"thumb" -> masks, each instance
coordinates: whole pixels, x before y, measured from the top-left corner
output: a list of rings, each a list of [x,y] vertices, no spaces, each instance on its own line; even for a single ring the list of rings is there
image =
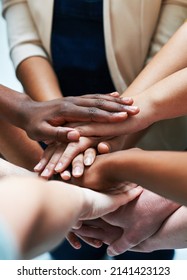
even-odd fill
[[[129,244],[128,242],[124,242],[125,240],[125,238],[124,233],[123,233],[120,238],[116,240],[108,246],[107,250],[107,254],[112,257],[123,253],[129,249]]]
[[[45,128],[41,131],[43,140],[46,144],[48,144],[52,142],[65,142],[78,141],[80,137],[80,136],[79,132],[75,129],[67,127],[63,127],[57,126],[59,127],[54,127],[49,124],[45,126]]]

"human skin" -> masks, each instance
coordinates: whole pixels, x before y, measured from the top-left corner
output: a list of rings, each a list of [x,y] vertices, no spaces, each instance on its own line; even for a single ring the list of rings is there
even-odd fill
[[[101,221],[89,222],[83,225],[84,226],[75,232],[92,245],[91,238],[98,239],[109,245],[108,252],[109,255],[114,255],[122,253],[127,250],[146,252],[162,249],[182,248],[186,248],[186,235],[187,227],[184,222],[187,215],[187,208],[175,203],[171,203],[167,200],[155,195],[151,192],[145,190],[138,199],[119,209],[114,213],[102,218],[106,222],[114,226],[117,226],[116,231]],[[185,152],[151,151],[145,151],[138,149],[129,150],[103,155],[97,156],[95,163],[86,170],[82,178],[71,180],[75,183],[102,191],[108,189],[115,187],[120,187],[126,185],[131,181],[172,200],[187,206],[186,164],[187,157]],[[171,204],[173,208],[173,213],[169,213]],[[112,232],[103,237],[107,227],[107,232]],[[74,244],[74,239],[70,239],[70,243]],[[123,233],[120,233],[119,228],[123,229]],[[168,206],[167,211],[162,208]]]
[[[132,98],[125,98],[121,99],[117,93],[114,93],[113,96],[107,95],[87,95],[80,97],[75,97],[57,98],[59,99],[43,102],[34,101],[25,94],[21,94],[6,87],[0,85],[0,101],[1,119],[6,120],[12,124],[25,130],[30,138],[34,140],[51,142],[60,141],[77,141],[80,135],[76,129],[61,126],[69,122],[82,121],[111,122],[120,122],[126,119],[128,115],[126,114],[135,114],[139,112],[138,108],[131,106],[133,102]]]
[[[3,157],[10,162],[17,165],[25,168],[31,171],[33,171],[33,169],[36,164],[40,159],[42,157],[43,151],[43,150],[37,142],[33,140],[29,139],[25,132],[21,129],[11,124],[6,121],[0,120],[1,133],[0,134],[0,152]]]
[[[136,134],[137,131],[144,130],[152,124],[160,120],[178,117],[186,114],[186,91],[187,85],[186,81],[187,67],[187,60],[185,55],[185,51],[187,39],[187,23],[184,23],[168,42],[142,71],[139,75],[129,87],[121,96],[133,96],[134,104],[140,108],[140,113],[132,118],[129,118],[127,122],[125,122],[113,125],[107,125],[91,123],[86,125],[84,124],[73,125],[79,130],[80,134],[84,134],[84,136],[91,136],[95,131],[95,136],[100,136],[119,135],[130,134],[119,141],[124,143],[123,148],[129,148],[135,145],[144,132]],[[98,149],[100,153],[115,151],[113,148],[119,140],[117,137],[109,141],[108,139],[99,145]],[[90,153],[87,157],[90,157],[90,162],[94,161],[95,154],[91,148]],[[78,154],[79,146],[74,145],[72,155]],[[79,161],[79,165],[82,170],[83,162]],[[69,161],[73,161],[73,158],[69,156]],[[63,162],[63,155],[60,161]],[[64,167],[62,164],[61,173]]]
[[[121,133],[121,135],[130,134],[146,128],[152,124],[160,120],[179,117],[187,114],[186,104],[187,102],[187,94],[186,96],[187,82],[186,78],[187,72],[187,68],[184,68],[160,81],[142,93],[133,97],[135,103],[140,109],[140,113],[128,118],[125,122],[107,125],[94,123],[87,126],[81,126],[81,124],[75,128],[79,130],[80,134],[84,133],[88,135],[92,133],[91,131],[94,126],[95,136],[102,131],[102,137],[108,137],[108,130],[110,126],[110,134],[116,135]],[[63,172],[71,162],[80,152],[84,152],[88,148],[97,146],[96,142],[99,143],[101,138],[96,138],[87,140],[84,138],[85,147],[81,141],[74,143],[70,143],[66,148],[62,148],[61,155],[52,167],[58,172]],[[125,147],[127,139],[123,135],[120,139],[120,146],[116,145],[116,142],[119,143],[119,138],[114,139],[109,141],[105,138],[106,146],[106,152],[116,151],[116,147],[123,149]],[[49,161],[48,155],[44,154],[45,164]],[[83,171],[83,165],[80,160],[79,165]],[[95,155],[91,157],[90,162],[93,162]],[[49,170],[51,165],[46,165]],[[85,143],[89,142],[89,146]],[[103,152],[101,148],[101,152]]]
[[[114,256],[119,254],[126,250],[128,243],[130,251],[142,252],[146,253],[151,252],[155,250],[172,249],[178,249],[187,247],[186,239],[187,229],[187,224],[183,222],[186,220],[187,214],[187,207],[182,206],[173,213],[163,222],[158,230],[152,235],[136,245],[136,241],[138,241],[135,235],[132,240],[127,238],[129,238],[128,229],[126,237],[125,219],[123,226],[123,221],[121,216],[121,223],[118,222],[118,218],[119,212],[123,213],[117,210],[116,215],[116,222],[114,226],[109,223],[114,223],[115,215],[108,215],[102,219],[98,219],[84,222],[81,228],[73,231],[74,233],[69,234],[69,240],[72,246],[78,249],[81,245],[79,240],[78,242],[77,236],[82,239],[90,245],[95,247],[95,244],[100,244],[104,243],[108,245],[107,251],[109,255]],[[95,243],[97,239],[98,243]],[[124,213],[124,218],[126,216]],[[136,231],[136,225],[135,228]]]
[[[126,205],[123,206],[114,212],[103,217],[102,216],[102,220],[90,221],[84,222],[82,227],[78,229],[73,231],[75,233],[84,240],[86,237],[86,242],[92,245],[95,245],[91,239],[98,240],[102,241],[107,244],[112,244],[107,250],[107,254],[111,256],[120,254],[128,250],[133,250],[134,247],[137,246],[143,242],[148,240],[154,236],[168,217],[169,217],[181,206],[155,194],[145,189],[141,195],[136,199]],[[72,237],[70,236],[69,240],[75,248],[79,248],[78,238]],[[108,229],[107,234],[103,235],[107,228]],[[177,230],[180,231],[180,228]],[[117,227],[115,231],[115,227]]]
[[[83,187],[87,187],[99,191],[108,191],[114,188],[118,189],[129,182],[132,182],[141,186],[149,190],[181,204],[187,206],[187,190],[186,173],[187,157],[186,152],[162,151],[146,151],[135,148],[136,149],[131,149],[97,156],[93,165],[86,169],[84,175],[79,178],[73,178],[72,176],[71,182]]]
[[[17,242],[22,258],[32,258],[42,253],[52,249],[60,243],[70,229],[78,220],[93,219],[115,210],[122,205],[129,202],[140,194],[142,190],[141,188],[136,188],[129,191],[125,191],[119,194],[103,194],[86,189],[83,189],[76,186],[71,186],[61,182],[53,181],[47,182],[37,178],[32,178],[31,176],[19,178],[14,176],[1,179],[0,184],[0,210],[1,214],[15,238]],[[12,205],[16,208],[16,212],[12,210]]]

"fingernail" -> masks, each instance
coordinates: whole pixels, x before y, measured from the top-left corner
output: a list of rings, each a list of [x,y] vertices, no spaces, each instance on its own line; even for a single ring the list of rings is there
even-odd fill
[[[132,97],[122,97],[121,100],[125,102],[132,102]]]
[[[90,157],[86,157],[84,161],[85,166],[89,166],[93,163],[93,159]]]
[[[65,172],[61,173],[61,176],[63,180],[69,180],[71,177],[71,175],[69,171],[63,171]]]
[[[83,169],[79,167],[75,167],[75,169],[73,171],[73,176],[76,176],[74,177],[82,175]]]
[[[68,132],[67,137],[68,140],[73,141],[78,141],[80,137],[80,135],[78,131],[77,130],[73,130],[73,131]]]
[[[117,92],[113,92],[109,94],[112,96],[117,97],[119,96],[119,93]]]
[[[115,113],[113,114],[119,116],[123,117],[127,117],[127,112],[120,112],[119,113]]]
[[[42,166],[40,162],[34,167],[35,172],[36,171],[38,170],[39,171],[41,167]]]
[[[138,109],[138,107],[136,106],[124,106],[124,109],[126,109],[130,111],[137,111]]]
[[[46,177],[49,175],[49,170],[46,168],[41,174],[41,176]]]
[[[62,168],[63,166],[61,162],[60,162],[56,165],[55,170],[57,172],[62,171]]]
[[[113,249],[111,248],[109,249],[107,249],[107,255],[111,256],[111,257],[119,254]]]
[[[94,245],[98,247],[102,246],[103,242],[99,240],[93,240]]]

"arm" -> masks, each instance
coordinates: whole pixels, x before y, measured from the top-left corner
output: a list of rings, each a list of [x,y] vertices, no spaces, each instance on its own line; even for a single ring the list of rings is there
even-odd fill
[[[187,68],[183,68],[185,69],[180,70],[158,82],[141,93],[133,97],[134,101],[134,104],[140,108],[140,112],[136,115],[127,119],[125,122],[113,125],[111,124],[107,126],[102,124],[97,124],[93,123],[86,126],[80,124],[80,125],[76,127],[80,132],[80,134],[84,134],[86,136],[90,136],[95,130],[95,136],[111,136],[109,135],[117,136],[121,134],[130,134],[146,128],[152,124],[158,121],[165,119],[175,118],[181,116],[186,115],[187,112],[185,104],[187,98],[186,91],[187,87],[186,76],[187,72]]]
[[[173,114],[170,109],[167,116],[166,115],[170,105],[173,105],[174,98],[182,105],[186,86],[186,81],[185,77],[187,62],[185,52],[187,41],[187,23],[184,23],[169,41],[144,69],[124,93],[122,96],[133,96],[134,100],[134,104],[140,106],[140,113],[137,118],[132,118],[122,125],[116,126],[104,126],[99,124],[96,130],[96,123],[90,126],[82,127],[79,129],[87,136],[96,131],[97,135],[108,135],[112,132],[117,134],[118,130],[121,134],[127,134],[136,132],[145,128],[152,124],[152,123],[161,119],[160,116],[164,112],[166,118],[171,118],[175,117],[176,108],[175,107]],[[162,110],[162,106],[166,104],[166,99],[168,103],[168,107],[167,110]],[[160,98],[159,103],[157,102],[154,106],[153,101],[156,97]],[[159,113],[155,115],[155,105],[157,104],[157,109]],[[181,83],[179,88],[178,80]],[[185,113],[182,111],[181,116]],[[167,89],[165,93],[165,85]],[[180,75],[181,80],[178,79]],[[140,122],[137,121],[141,118]],[[170,92],[171,94],[171,100],[170,97]]]
[[[73,179],[73,183],[99,190],[105,190],[110,188],[123,186],[127,182],[133,182],[159,194],[185,205],[187,205],[187,194],[186,171],[187,157],[186,152],[151,151],[145,151],[137,149],[130,150],[127,150],[100,156],[97,157],[93,165],[86,170],[82,178],[77,179]]]
[[[125,205],[116,210],[116,211],[102,217],[103,222],[99,220],[91,221],[87,221],[83,223],[83,227],[75,231],[77,234],[84,237],[94,238],[95,239],[100,240],[107,244],[111,244],[107,250],[107,253],[112,256],[120,254],[124,252],[133,248],[144,241],[154,236],[168,217],[169,217],[180,207],[176,203],[172,202],[149,191],[144,190],[140,196],[136,199]],[[108,232],[104,236],[103,232],[108,227]],[[115,231],[115,229],[109,226],[117,227]],[[106,223],[110,225],[107,226]]]
[[[165,249],[173,249],[186,248],[186,240],[187,228],[187,224],[185,223],[187,215],[187,208],[185,207],[181,207],[176,211],[169,217],[165,221],[159,230],[152,236],[143,242],[133,248],[132,247],[132,251],[144,252],[148,252],[156,250]]]
[[[96,147],[101,140],[101,136],[105,136],[105,137],[129,134],[133,134],[133,133],[146,128],[158,121],[165,119],[174,118],[185,115],[187,114],[187,96],[186,92],[187,88],[187,68],[185,68],[169,76],[155,84],[142,93],[134,97],[134,102],[140,109],[139,114],[127,118],[127,121],[108,125],[100,123],[92,123],[87,125],[83,124],[75,127],[81,134],[89,136],[95,133],[95,136],[100,136],[97,138],[90,138],[80,137],[79,142],[70,144],[61,151],[61,157],[58,148],[58,157],[54,156],[55,159],[50,162],[51,154],[49,159],[47,150],[46,153],[40,163],[40,169],[35,170],[41,172],[45,165],[49,162],[48,166],[45,168],[49,170],[59,162],[59,167],[61,168],[56,167],[56,172],[63,172],[77,155],[83,152],[90,147]],[[106,138],[106,144],[100,143],[98,147],[102,154],[103,152],[103,144],[105,150],[115,151],[116,150],[123,149],[126,144],[127,146],[126,140],[120,137],[117,147],[115,146],[117,139],[114,141]],[[83,174],[84,167],[80,160],[78,160],[79,169],[81,169],[79,176]],[[94,156],[89,156],[92,164]],[[74,170],[74,164],[76,158],[73,162],[73,172]],[[50,172],[48,175],[53,173]],[[53,166],[50,164],[53,163]]]
[[[42,149],[38,143],[28,138],[26,134],[23,130],[16,127],[4,121],[0,121],[1,132],[0,135],[0,152],[6,160],[7,160],[17,165],[21,166],[30,170],[32,170],[35,165],[40,159],[43,153]]]
[[[89,120],[101,122],[120,122],[127,118],[127,114],[134,114],[138,113],[139,109],[131,105],[133,100],[128,98],[121,99],[117,97],[101,95],[93,96],[95,95],[87,95],[83,97],[70,97],[63,99],[62,98],[50,101],[42,102],[38,102],[34,101],[24,94],[22,94],[0,85],[0,105],[1,119],[5,120],[25,130],[30,138],[40,141],[77,141],[79,137],[79,133],[72,128],[59,126],[64,124],[68,121],[89,121]]]
[[[26,176],[37,177],[35,173],[28,170],[24,168],[20,167],[0,158],[0,179],[4,178],[2,177],[17,176]]]
[[[24,258],[30,258],[52,249],[59,244],[73,225],[80,219],[82,220],[96,218],[101,215],[114,211],[123,204],[127,203],[141,193],[141,187],[124,193],[120,195],[111,195],[101,194],[88,190],[84,190],[76,186],[70,187],[66,184],[54,181],[46,182],[39,179],[31,179],[30,177],[18,178],[13,177],[1,180],[0,185],[0,211],[1,215],[5,220],[17,240],[21,253]],[[16,216],[14,211],[12,211],[12,205],[16,206]],[[23,196],[19,196],[21,192]]]

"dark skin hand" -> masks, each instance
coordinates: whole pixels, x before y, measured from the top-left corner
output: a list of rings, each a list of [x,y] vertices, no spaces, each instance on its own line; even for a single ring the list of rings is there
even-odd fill
[[[54,142],[71,141],[78,141],[80,134],[76,129],[67,127],[60,127],[69,122],[83,121],[86,122],[99,122],[108,123],[124,121],[129,115],[137,114],[139,111],[138,107],[132,106],[133,102],[132,98],[119,98],[119,93],[113,93],[110,95],[99,95],[101,94],[86,95],[78,97],[68,97],[47,101],[40,102],[34,101],[27,96],[0,85],[0,104],[1,118],[25,130],[29,137],[34,140],[47,142],[48,143]]]

